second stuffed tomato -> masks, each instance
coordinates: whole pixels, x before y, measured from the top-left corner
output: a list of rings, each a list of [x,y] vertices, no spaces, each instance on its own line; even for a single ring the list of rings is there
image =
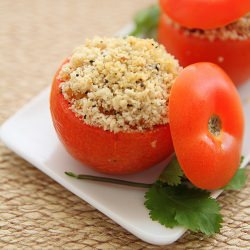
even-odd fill
[[[250,68],[250,14],[247,14],[235,21],[230,15],[232,22],[224,26],[211,29],[206,29],[208,24],[212,27],[211,25],[218,25],[212,17],[210,12],[209,15],[212,18],[205,17],[203,12],[209,7],[213,7],[214,9],[213,13],[218,11],[218,2],[213,5],[208,3],[194,0],[192,4],[196,5],[197,12],[192,12],[193,17],[198,16],[192,23],[193,27],[188,28],[178,23],[178,21],[170,19],[171,12],[179,4],[178,1],[173,2],[171,9],[165,7],[168,1],[164,0],[160,0],[162,11],[159,23],[158,34],[158,39],[160,43],[164,44],[167,50],[177,58],[182,66],[186,66],[197,62],[206,61],[215,63],[221,66],[229,75],[235,83],[237,85],[241,84],[250,78],[249,70]],[[187,5],[184,12],[185,12],[181,17],[183,22],[187,25],[191,15],[188,11],[191,5]],[[250,11],[249,2],[239,14]],[[221,14],[227,21],[227,17],[232,11],[227,12],[226,10]],[[201,9],[204,17],[198,21]],[[242,4],[237,2],[236,6]],[[228,8],[233,6],[228,4]],[[201,4],[203,8],[198,8]],[[168,14],[164,12],[168,10]],[[177,9],[181,11],[181,8]],[[174,14],[173,18],[176,18]],[[186,0],[185,2],[190,2]]]

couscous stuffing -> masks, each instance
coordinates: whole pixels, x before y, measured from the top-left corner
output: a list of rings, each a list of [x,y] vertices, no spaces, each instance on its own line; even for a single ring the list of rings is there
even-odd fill
[[[207,39],[211,41],[213,41],[217,39],[222,40],[245,40],[250,39],[250,13],[247,14],[236,21],[223,27],[218,28],[214,29],[203,30],[201,29],[191,29],[184,27],[170,19],[169,17],[165,15],[165,19],[167,23],[172,25],[175,28],[182,31],[185,35],[197,37],[203,39]]]
[[[58,77],[61,82],[60,88],[64,97],[70,104],[70,108],[75,114],[87,124],[115,132],[124,131],[141,131],[152,129],[155,125],[159,125],[168,123],[168,100],[171,87],[174,81],[181,69],[177,61],[172,55],[168,54],[163,46],[151,39],[142,39],[133,37],[119,38],[103,38],[97,37],[91,40],[86,40],[85,44],[75,49],[68,62],[62,68]]]

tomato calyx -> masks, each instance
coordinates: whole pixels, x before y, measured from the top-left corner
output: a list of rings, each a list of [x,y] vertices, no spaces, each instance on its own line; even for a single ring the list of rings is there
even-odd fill
[[[209,120],[208,123],[208,131],[213,135],[217,137],[221,134],[222,126],[221,120],[219,116],[217,115],[212,115]]]

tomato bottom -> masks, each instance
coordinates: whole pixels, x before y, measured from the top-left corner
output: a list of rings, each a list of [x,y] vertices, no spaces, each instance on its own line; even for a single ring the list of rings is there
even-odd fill
[[[219,40],[209,41],[208,39],[204,39],[197,37],[185,35],[182,31],[175,28],[170,24],[166,22],[164,15],[162,14],[160,18],[159,26],[158,31],[158,41],[165,46],[167,51],[175,56],[179,60],[180,64],[184,67],[197,62],[211,62],[217,64],[225,70],[231,78],[236,85],[242,84],[248,79],[250,78],[250,39],[246,40],[224,40],[226,41]]]

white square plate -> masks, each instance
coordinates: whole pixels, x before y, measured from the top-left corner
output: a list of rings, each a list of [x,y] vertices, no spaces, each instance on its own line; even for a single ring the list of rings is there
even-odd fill
[[[180,227],[176,227],[172,229],[168,229],[151,220],[147,210],[144,206],[144,197],[145,189],[128,187],[116,185],[78,180],[69,177],[64,174],[65,171],[71,171],[77,173],[81,173],[104,176],[82,165],[71,157],[62,146],[58,139],[53,127],[49,110],[49,89],[46,89],[18,112],[3,124],[0,130],[0,136],[4,143],[15,152],[52,178],[70,191],[86,201],[119,224],[134,235],[146,242],[159,245],[169,244],[177,240],[186,230]],[[245,113],[246,121],[245,139],[243,149],[243,155],[245,155],[245,163],[249,161],[250,155],[250,82],[239,88]],[[164,162],[151,169],[139,174],[125,176],[120,179],[149,183],[155,182],[166,162]],[[211,195],[216,198],[222,191],[216,191]]]

